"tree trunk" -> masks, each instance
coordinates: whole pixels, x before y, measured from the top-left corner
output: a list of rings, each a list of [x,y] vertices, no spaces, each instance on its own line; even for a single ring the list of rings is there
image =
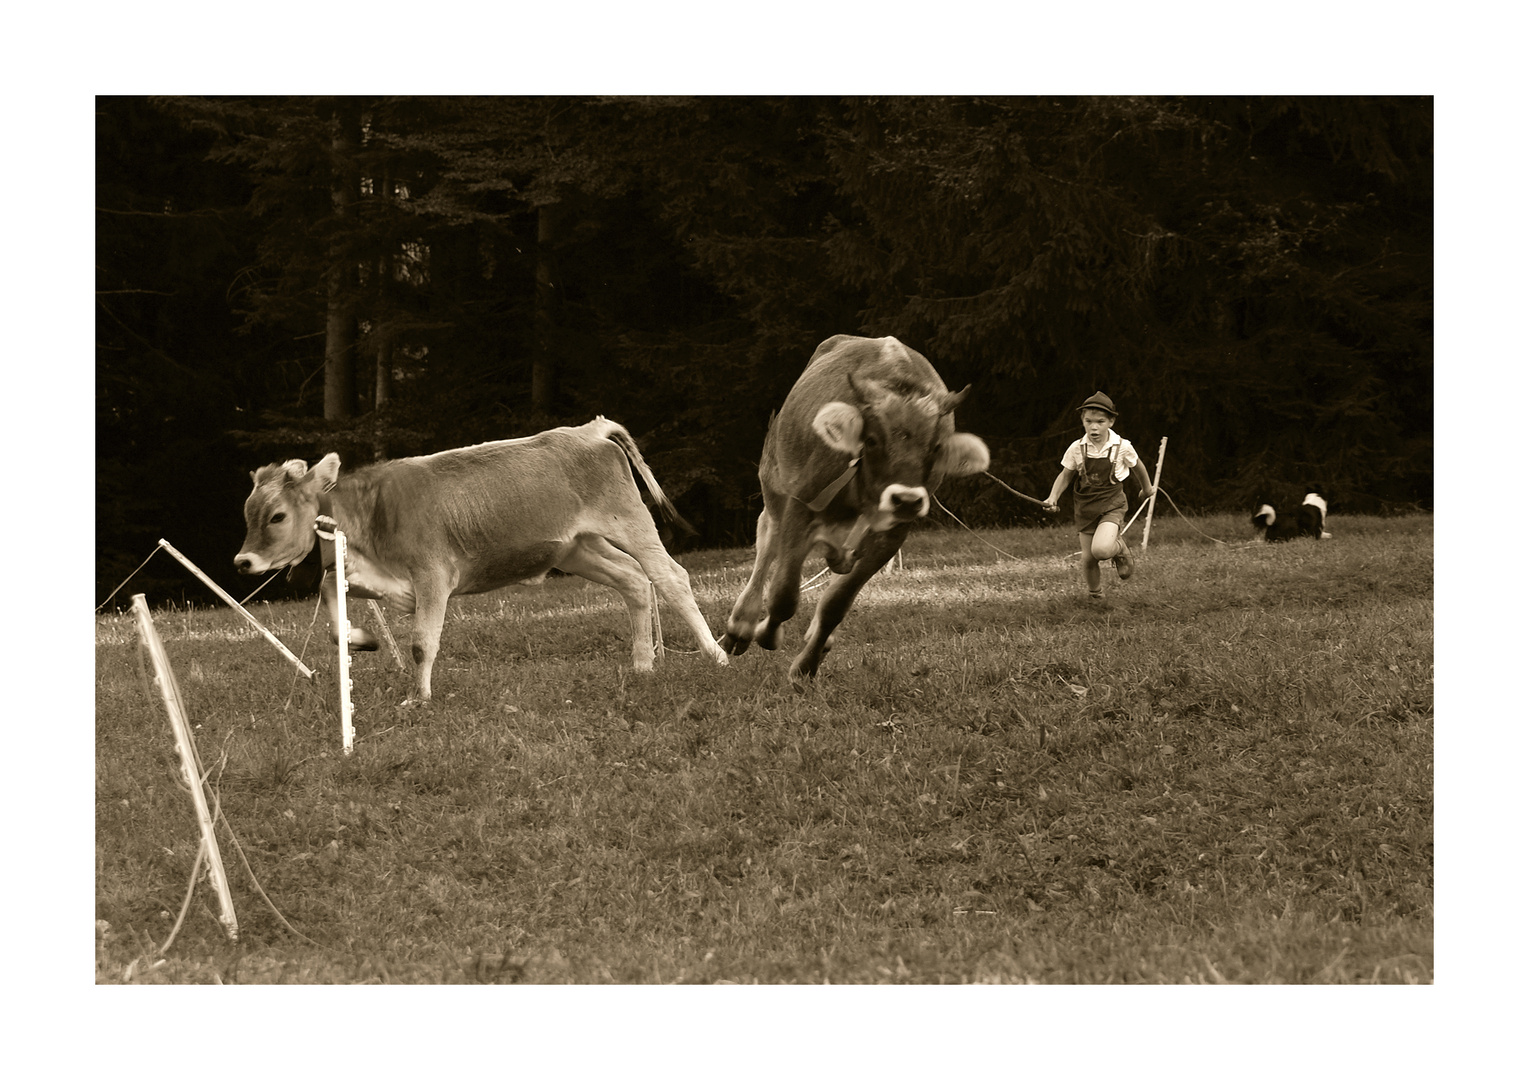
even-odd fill
[[[375,385],[375,408],[380,414],[391,402],[391,389],[393,344],[390,338],[383,336],[379,338],[376,354]]]
[[[388,453],[384,430],[386,412],[391,399],[392,362],[394,347],[390,326],[393,316],[393,254],[385,254],[378,259],[372,326],[375,362],[372,390],[372,436],[374,460],[384,460]],[[385,205],[391,201],[393,193],[391,178],[384,167],[381,174],[373,179],[373,197]]]
[[[535,412],[552,413],[556,388],[556,367],[553,349],[556,297],[553,281],[550,249],[555,230],[553,218],[555,207],[543,205],[538,212],[535,311],[535,354],[533,358],[531,389],[531,406]]]
[[[385,416],[391,397],[391,375],[393,348],[391,340],[385,336],[380,336],[376,353],[374,408],[373,417],[373,446],[374,460],[384,460],[388,455],[386,440],[383,431]]]
[[[341,226],[331,250],[331,265],[328,273],[325,360],[324,416],[326,420],[346,420],[354,417],[357,385],[355,365],[356,325],[352,304],[356,271],[353,261],[347,258],[345,229],[355,212],[359,183],[353,165],[360,136],[360,116],[355,109],[342,102],[336,105],[332,118],[331,200],[334,213]]]

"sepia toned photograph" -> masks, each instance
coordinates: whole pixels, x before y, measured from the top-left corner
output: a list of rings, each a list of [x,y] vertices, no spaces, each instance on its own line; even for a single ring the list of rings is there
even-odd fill
[[[775,94],[705,95],[95,96],[94,982],[100,986],[763,987],[1431,986],[1434,982],[1434,99],[1428,96]]]

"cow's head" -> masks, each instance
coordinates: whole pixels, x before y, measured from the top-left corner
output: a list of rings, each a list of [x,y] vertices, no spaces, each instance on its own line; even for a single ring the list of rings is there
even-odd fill
[[[241,573],[257,574],[300,562],[311,550],[315,541],[313,525],[318,513],[318,495],[335,487],[340,465],[338,455],[331,453],[323,458],[310,470],[301,459],[265,466],[250,474],[255,486],[244,504],[248,532],[234,563]]]
[[[859,457],[861,483],[867,505],[861,508],[879,519],[873,528],[884,529],[928,515],[932,492],[944,478],[986,471],[991,458],[984,442],[975,435],[955,432],[952,412],[971,390],[926,392],[909,387],[888,387],[873,383],[863,385],[850,378],[853,402],[835,400],[822,406],[814,417],[813,430],[832,449]]]

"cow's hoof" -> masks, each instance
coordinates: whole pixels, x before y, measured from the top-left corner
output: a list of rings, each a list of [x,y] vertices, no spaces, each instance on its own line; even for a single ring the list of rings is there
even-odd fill
[[[748,648],[750,644],[750,639],[740,637],[729,631],[724,633],[718,640],[718,644],[724,655],[724,663],[726,655],[742,655]]]
[[[351,627],[348,636],[348,645],[351,652],[376,651],[379,647],[379,640],[366,629],[361,627]]]
[[[822,651],[804,650],[795,657],[789,669],[788,675],[793,684],[801,688],[805,688],[811,685],[816,676],[823,655]]]
[[[773,651],[777,649],[779,644],[780,624],[771,623],[755,630],[755,641],[760,648]]]

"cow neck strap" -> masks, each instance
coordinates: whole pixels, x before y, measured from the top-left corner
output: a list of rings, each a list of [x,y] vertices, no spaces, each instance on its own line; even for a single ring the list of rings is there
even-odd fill
[[[332,499],[329,491],[321,491],[318,496],[318,515],[315,520],[314,527],[320,543],[322,565],[325,570],[333,569],[335,563],[334,530],[337,529],[337,523],[332,515]]]
[[[848,484],[856,471],[861,458],[857,456],[849,462],[847,467],[841,475],[822,490],[816,498],[807,504],[809,509],[815,512],[822,512],[832,501]]]

